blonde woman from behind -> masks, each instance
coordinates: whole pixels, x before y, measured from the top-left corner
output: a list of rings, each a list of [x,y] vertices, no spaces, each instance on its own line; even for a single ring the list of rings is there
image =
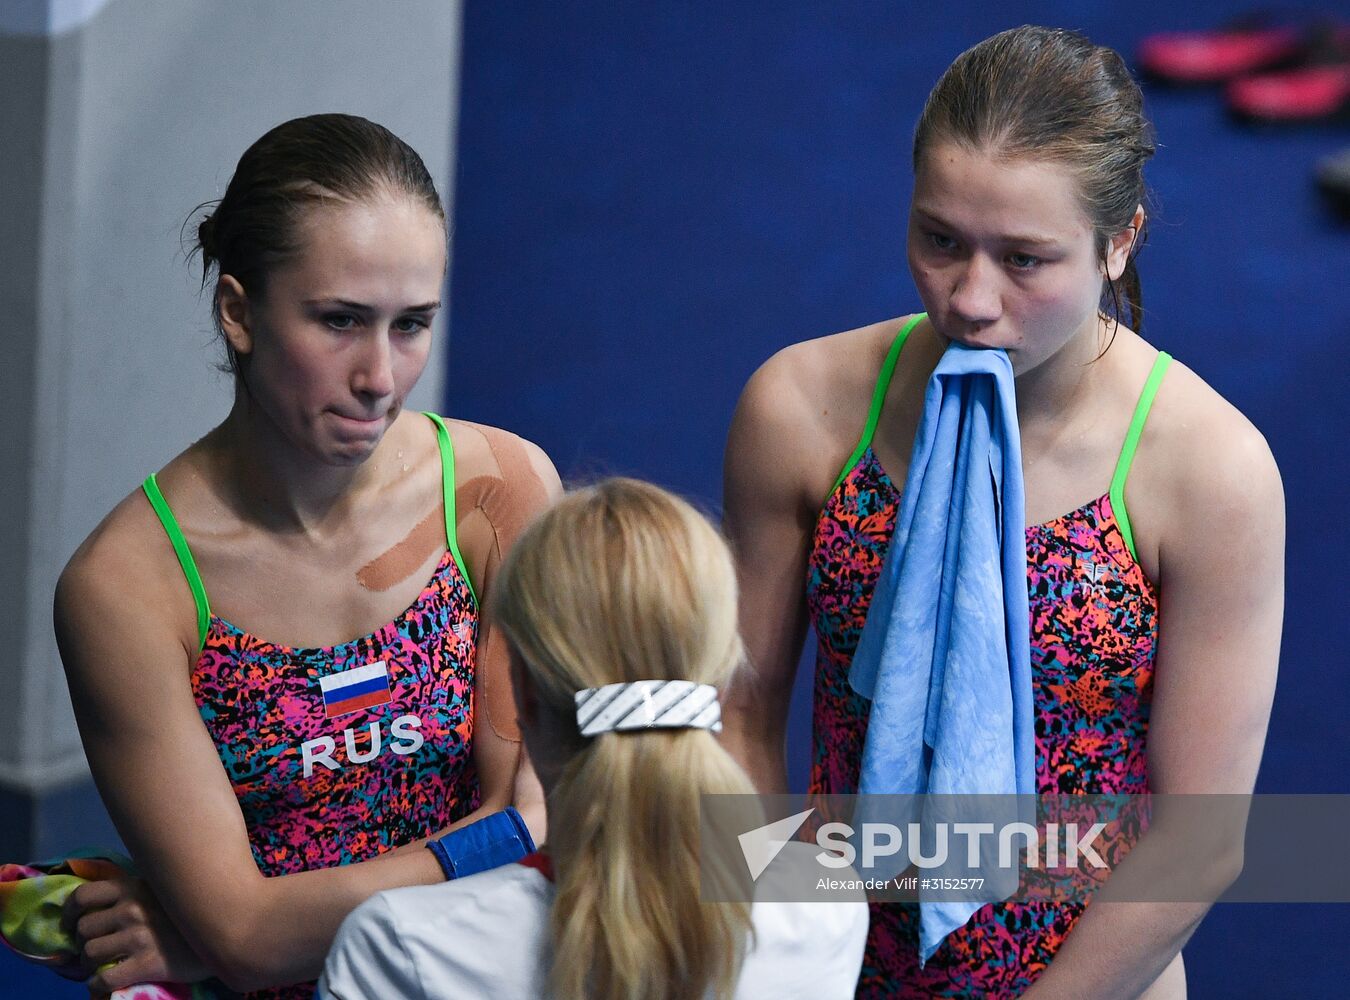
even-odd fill
[[[700,899],[699,796],[705,793],[751,793],[751,783],[710,732],[720,711],[715,696],[742,661],[734,572],[727,547],[715,529],[686,502],[654,486],[629,479],[612,479],[568,495],[526,530],[504,563],[492,599],[496,620],[509,641],[522,734],[547,795],[548,843],[539,855],[455,882],[381,892],[347,918],[328,960],[319,995],[340,1000],[381,996],[659,1000],[766,997],[852,997],[869,919],[865,903],[705,903]],[[595,714],[581,702],[659,690],[657,685],[599,689],[640,682],[693,682],[691,698],[706,698],[705,710],[691,719],[657,713],[657,727],[616,731],[612,710]],[[720,878],[745,879],[728,869]]]

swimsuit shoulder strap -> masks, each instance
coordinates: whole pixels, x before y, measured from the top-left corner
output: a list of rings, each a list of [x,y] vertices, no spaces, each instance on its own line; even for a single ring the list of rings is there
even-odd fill
[[[871,444],[896,364],[909,335],[915,326],[926,317],[926,313],[918,313],[906,322],[895,336],[881,368],[875,385],[867,418],[860,440],[846,461],[830,492],[837,489]]]
[[[1130,468],[1151,407],[1163,377],[1172,360],[1171,356],[1165,352],[1159,352],[1153,364],[1139,397],[1114,471],[1109,490],[1110,503],[1131,556],[1138,560],[1130,522],[1125,503],[1124,489]]]
[[[454,450],[450,434],[443,418],[439,415],[424,410],[424,414],[435,424],[442,469],[443,501],[447,545],[477,605],[478,598],[457,543],[456,518]]]
[[[173,547],[194,599],[197,615],[199,652],[204,646],[211,616],[209,603],[204,586],[187,542],[173,513],[158,486],[156,475],[152,473],[143,481],[142,488]]]

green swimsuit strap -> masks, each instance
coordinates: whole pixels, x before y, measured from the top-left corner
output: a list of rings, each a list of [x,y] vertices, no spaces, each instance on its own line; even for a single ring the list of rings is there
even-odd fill
[[[173,547],[194,599],[197,614],[198,636],[198,653],[204,646],[211,617],[211,611],[204,586],[187,542],[172,511],[158,486],[156,475],[152,473],[143,481],[142,488]]]
[[[928,314],[919,312],[906,322],[894,338],[881,368],[875,385],[867,418],[862,435],[856,447],[845,463],[830,492],[836,490],[870,445],[874,435],[897,361],[911,331]]]
[[[1173,358],[1165,352],[1159,352],[1153,364],[1137,402],[1109,488],[1109,499],[1123,538],[1133,558],[1138,561],[1130,520],[1126,508],[1124,490],[1129,471],[1152,404],[1164,375]]]
[[[476,606],[478,598],[457,543],[455,485],[455,470],[453,445],[443,417],[424,410],[424,414],[435,424],[441,460],[446,535],[448,547],[469,589]]]

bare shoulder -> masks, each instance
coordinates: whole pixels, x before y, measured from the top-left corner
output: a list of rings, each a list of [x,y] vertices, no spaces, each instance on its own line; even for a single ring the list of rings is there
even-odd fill
[[[1160,455],[1180,483],[1188,487],[1241,487],[1240,493],[1279,485],[1279,472],[1266,439],[1250,420],[1184,364],[1173,361],[1165,382],[1166,392],[1159,391],[1154,408],[1160,440]]]
[[[907,319],[903,317],[793,344],[776,352],[752,376],[742,397],[742,403],[768,415],[793,416],[828,427],[833,415],[851,426],[859,413],[865,416],[873,385],[896,332]]]
[[[463,463],[464,472],[461,478],[498,472],[508,483],[519,477],[531,477],[539,482],[550,497],[560,494],[562,488],[556,468],[544,450],[535,443],[512,432],[501,428],[459,419],[447,420],[455,440],[457,465]]]
[[[1273,539],[1283,538],[1284,511],[1283,490],[1279,471],[1267,441],[1251,421],[1186,365],[1173,361],[1159,389],[1141,440],[1138,465],[1144,489],[1133,493],[1151,514],[1162,550],[1178,551],[1204,542],[1206,537],[1251,538],[1264,534]]]
[[[904,317],[789,345],[772,355],[750,378],[739,400],[728,441],[726,458],[728,480],[744,467],[779,481],[786,477],[795,483],[804,498],[816,502],[850,451],[862,432],[873,387],[887,352]]]
[[[63,650],[86,644],[115,625],[118,630],[128,626],[180,639],[186,653],[196,652],[196,608],[170,542],[143,492],[139,487],[118,503],[71,556],[57,583],[54,606],[55,625]],[[65,657],[68,672],[79,663],[80,657]]]

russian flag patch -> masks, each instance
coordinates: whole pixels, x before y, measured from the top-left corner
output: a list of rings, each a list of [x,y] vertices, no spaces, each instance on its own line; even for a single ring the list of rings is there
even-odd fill
[[[392,699],[389,682],[388,667],[386,661],[380,660],[369,664],[339,672],[320,678],[320,682],[326,718],[333,718],[366,708],[390,703]]]

